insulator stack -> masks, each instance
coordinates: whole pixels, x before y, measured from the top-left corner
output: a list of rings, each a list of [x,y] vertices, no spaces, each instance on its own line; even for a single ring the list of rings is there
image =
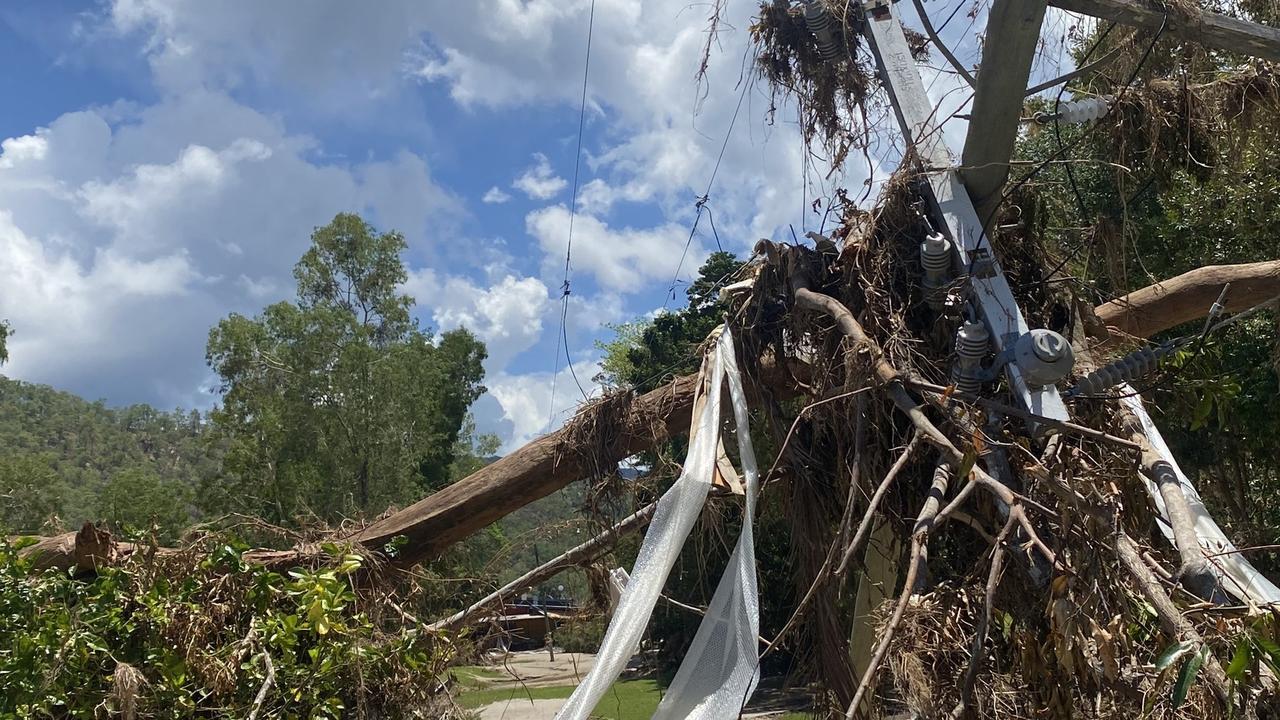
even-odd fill
[[[1121,383],[1136,380],[1154,371],[1162,360],[1179,347],[1180,343],[1173,342],[1158,346],[1146,346],[1125,356],[1082,377],[1074,387],[1066,392],[1067,397],[1098,394]]]
[[[927,288],[938,288],[945,284],[949,278],[952,265],[952,248],[951,243],[943,234],[935,233],[928,236],[920,246],[921,263],[924,273],[924,283]]]
[[[1110,111],[1112,99],[1108,97],[1088,97],[1072,100],[1058,105],[1058,116],[1061,122],[1072,124],[1077,124],[1094,121],[1102,118]]]
[[[955,346],[956,356],[951,375],[952,382],[960,392],[975,394],[980,390],[982,382],[981,373],[981,362],[987,353],[991,335],[983,322],[969,321],[964,323],[957,333]]]
[[[820,0],[809,0],[805,4],[804,12],[806,24],[811,33],[815,36],[820,54],[824,61],[833,62],[842,58],[842,49],[836,39],[834,28],[834,22],[832,17]]]

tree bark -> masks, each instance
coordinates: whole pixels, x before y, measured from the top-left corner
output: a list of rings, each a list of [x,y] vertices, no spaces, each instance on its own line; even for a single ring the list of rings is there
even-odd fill
[[[1205,317],[1226,283],[1232,284],[1225,305],[1226,312],[1239,312],[1280,295],[1280,259],[1246,264],[1205,266],[1141,289],[1095,308],[1096,315],[1111,331],[1113,338],[1128,336],[1146,338],[1181,324]]]
[[[40,570],[54,568],[79,574],[90,574],[96,572],[98,568],[111,565],[140,552],[152,551],[158,556],[172,556],[180,554],[181,550],[170,548],[152,548],[134,543],[115,540],[109,531],[92,523],[85,523],[80,530],[44,538],[22,551],[23,556],[31,560],[33,569]],[[256,549],[244,553],[241,558],[247,563],[260,565],[273,569],[284,569],[324,558],[324,554],[314,547],[299,547],[286,550]]]
[[[1165,33],[1210,48],[1248,55],[1272,61],[1280,61],[1280,30],[1270,27],[1191,7],[1189,3],[1178,3],[1172,10],[1163,3],[1146,0],[1049,0],[1048,4],[1064,10],[1081,13],[1131,26],[1155,30],[1162,27]]]
[[[399,545],[394,558],[396,564],[410,564],[436,557],[453,544],[522,507],[592,473],[599,462],[617,462],[668,439],[688,432],[698,375],[678,377],[666,385],[639,396],[629,395],[588,406],[561,429],[531,442],[494,463],[400,511],[374,523],[347,538],[377,552],[390,545]],[[790,375],[792,367],[765,367],[771,377],[762,378],[774,388],[776,397],[792,397],[797,393],[796,382],[770,382]]]

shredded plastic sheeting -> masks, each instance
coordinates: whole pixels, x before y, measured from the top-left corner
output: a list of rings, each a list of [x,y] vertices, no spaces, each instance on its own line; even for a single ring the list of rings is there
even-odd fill
[[[1189,508],[1194,519],[1197,537],[1224,589],[1243,602],[1259,606],[1280,602],[1280,589],[1253,567],[1231,542],[1209,513],[1196,489],[1180,468],[1136,392],[1126,383],[1118,387],[1124,404],[1140,420],[1145,435],[1155,451],[1171,464],[1187,499]],[[1166,538],[1177,547],[1172,527],[1167,520],[1167,514],[1163,498],[1157,485],[1143,476],[1150,494],[1161,516],[1159,525]]]
[[[603,640],[595,666],[556,716],[557,720],[586,720],[637,650],[662,589],[701,510],[711,485],[720,437],[722,386],[727,378],[734,413],[745,488],[745,513],[742,532],[715,594],[689,650],[653,718],[658,719],[692,718],[700,720],[727,720],[738,716],[758,681],[757,642],[759,630],[758,592],[754,553],[753,526],[759,475],[750,438],[746,404],[731,334],[723,328],[702,370],[709,379],[706,403],[696,412],[691,425],[692,439],[681,475],[661,498]]]

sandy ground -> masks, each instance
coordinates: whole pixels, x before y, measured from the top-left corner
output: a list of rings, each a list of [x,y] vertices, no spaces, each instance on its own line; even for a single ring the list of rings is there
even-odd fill
[[[565,703],[566,699],[550,699],[530,700],[526,698],[519,698],[492,704],[480,709],[478,716],[481,720],[552,720],[557,712]]]
[[[595,654],[556,652],[554,662],[545,650],[510,653],[501,664],[495,665],[490,668],[504,674],[503,680],[485,680],[485,688],[568,686],[577,685],[595,664]]]

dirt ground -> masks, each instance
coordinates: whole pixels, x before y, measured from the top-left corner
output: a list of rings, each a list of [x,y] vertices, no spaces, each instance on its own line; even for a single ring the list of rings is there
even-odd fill
[[[502,672],[504,677],[500,680],[486,680],[486,688],[570,686],[579,684],[595,664],[595,654],[557,652],[553,661],[546,650],[509,653],[502,663],[492,666],[493,670]]]

